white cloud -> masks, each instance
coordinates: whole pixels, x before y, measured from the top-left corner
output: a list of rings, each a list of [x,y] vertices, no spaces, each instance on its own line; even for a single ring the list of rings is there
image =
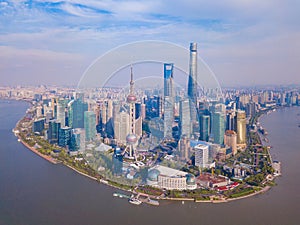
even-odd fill
[[[65,1],[53,0],[43,1],[45,0],[31,1],[31,8],[22,1],[15,0],[8,3],[1,1],[0,6],[0,43],[5,46],[0,48],[0,57],[4,58],[4,53],[19,58],[29,57],[36,59],[40,57],[46,61],[56,62],[60,59],[66,59],[72,62],[95,57],[116,46],[128,42],[149,39],[164,40],[187,46],[191,40],[199,43],[199,53],[208,58],[208,64],[210,60],[219,74],[224,74],[228,77],[236,77],[235,81],[243,82],[239,74],[250,74],[248,67],[254,68],[251,73],[266,77],[266,71],[279,77],[287,66],[291,74],[295,73],[299,58],[300,47],[298,43],[300,29],[299,16],[300,1],[295,0],[279,1],[281,0],[263,1],[254,0],[248,1],[233,0],[215,1],[194,0],[176,1],[125,1],[69,0]],[[36,7],[35,2],[42,4],[46,2],[60,3],[50,7],[58,8]],[[262,66],[272,62],[278,62],[264,70]]]
[[[63,60],[70,61],[75,61],[82,60],[82,56],[81,56],[77,54],[73,54],[62,52],[57,52],[49,50],[29,49],[20,49],[12,47],[6,46],[0,46],[0,57],[3,58],[12,58],[18,56],[16,57],[25,58],[35,58],[48,60],[57,61]]]

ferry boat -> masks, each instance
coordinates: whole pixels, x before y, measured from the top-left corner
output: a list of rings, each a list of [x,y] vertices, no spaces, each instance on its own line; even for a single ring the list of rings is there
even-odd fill
[[[147,204],[148,202],[148,204],[158,206],[159,205],[159,201],[148,198]]]
[[[134,197],[133,197],[129,199],[129,203],[137,205],[140,205],[142,203],[138,198]]]
[[[113,193],[113,196],[116,197],[125,198],[130,199],[130,196],[120,193]]]

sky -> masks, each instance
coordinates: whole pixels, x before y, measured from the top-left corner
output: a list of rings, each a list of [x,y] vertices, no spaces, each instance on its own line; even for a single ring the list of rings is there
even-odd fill
[[[222,86],[243,86],[300,84],[300,0],[225,0],[221,1],[187,0],[183,1],[175,0],[171,1],[163,0],[140,1],[130,0],[69,0],[65,1],[51,0],[33,0],[29,1],[17,0],[0,0],[0,86],[7,85],[76,85],[87,68],[94,60],[117,46],[132,42],[148,40],[156,40],[170,42],[188,48],[190,42],[198,42],[198,54],[207,64],[214,73]]]

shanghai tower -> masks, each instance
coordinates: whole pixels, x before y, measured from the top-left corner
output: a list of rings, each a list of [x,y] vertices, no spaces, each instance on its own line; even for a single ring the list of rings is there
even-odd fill
[[[189,69],[188,88],[188,95],[190,102],[191,121],[197,121],[197,109],[196,111],[197,105],[197,43],[190,43],[190,56]]]

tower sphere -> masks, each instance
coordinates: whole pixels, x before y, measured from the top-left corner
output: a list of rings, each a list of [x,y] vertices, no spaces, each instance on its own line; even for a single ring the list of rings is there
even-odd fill
[[[127,102],[130,103],[135,103],[137,99],[135,95],[131,94],[130,93],[127,97]]]
[[[134,134],[129,134],[128,136],[127,134],[126,140],[128,144],[135,144],[137,141],[137,136]]]

